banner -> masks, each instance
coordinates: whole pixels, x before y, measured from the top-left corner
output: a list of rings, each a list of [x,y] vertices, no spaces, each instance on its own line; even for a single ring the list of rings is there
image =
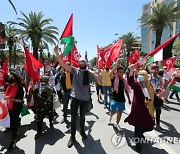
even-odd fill
[[[5,128],[9,128],[10,126],[10,119],[8,110],[6,100],[4,100],[4,95],[0,93],[0,126],[1,126]]]

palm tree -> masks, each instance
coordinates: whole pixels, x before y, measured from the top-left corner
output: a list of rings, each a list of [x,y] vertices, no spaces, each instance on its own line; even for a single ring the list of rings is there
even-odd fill
[[[13,8],[16,14],[17,14],[16,8],[15,7],[12,1],[10,0],[8,0],[11,5]]]
[[[9,64],[11,67],[12,61],[12,53],[13,45],[15,44],[16,40],[16,36],[15,27],[10,25],[6,26],[8,25],[5,26],[6,34],[7,44],[9,48]]]
[[[123,48],[125,48],[127,53],[127,57],[129,57],[130,53],[135,45],[136,46],[137,46],[139,37],[134,35],[133,32],[128,32],[128,33],[124,35],[123,34],[121,38],[118,39],[123,39],[124,44]]]
[[[33,50],[33,54],[36,59],[38,59],[38,51],[40,43],[45,44],[50,43],[51,45],[55,45],[58,40],[56,36],[54,35],[58,35],[58,31],[57,27],[53,26],[46,26],[48,25],[53,21],[51,18],[43,19],[44,15],[43,16],[42,12],[38,13],[38,14],[34,12],[29,13],[29,16],[25,15],[22,11],[21,13],[24,18],[18,18],[17,20],[21,21],[19,22],[15,22],[11,21],[7,22],[14,25],[18,25],[24,28],[25,29],[16,29],[16,30],[19,34],[27,36],[27,39],[30,38],[32,43]]]
[[[152,7],[152,14],[148,16],[144,15],[139,19],[138,19],[141,23],[141,27],[148,27],[150,31],[151,30],[155,31],[156,37],[156,41],[155,48],[156,48],[160,45],[161,41],[161,39],[163,31],[164,28],[168,28],[173,29],[173,27],[172,23],[176,21],[176,20],[180,18],[180,14],[176,13],[180,10],[180,6],[177,6],[176,3],[178,2],[173,2],[169,4],[167,4],[164,2],[161,3],[157,3],[157,6]]]

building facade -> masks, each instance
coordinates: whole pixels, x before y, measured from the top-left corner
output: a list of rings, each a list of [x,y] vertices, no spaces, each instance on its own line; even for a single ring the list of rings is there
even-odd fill
[[[155,42],[156,40],[155,36],[155,32],[151,30],[148,29],[148,27],[143,27],[141,28],[142,42],[142,52],[148,53],[149,52],[153,50],[154,50],[155,46]],[[177,21],[173,23],[173,28],[172,30],[169,28],[164,29],[163,32],[161,40],[161,43],[164,42],[171,37],[180,32],[180,20],[177,20]],[[177,1],[177,5],[179,5],[180,7],[180,0],[152,0],[152,2],[148,3],[143,5],[142,14],[143,15],[147,16],[151,14],[152,13],[152,9],[150,9],[158,4],[156,3],[159,3],[164,2],[168,4],[174,1]],[[180,12],[180,11],[178,12],[179,14]]]

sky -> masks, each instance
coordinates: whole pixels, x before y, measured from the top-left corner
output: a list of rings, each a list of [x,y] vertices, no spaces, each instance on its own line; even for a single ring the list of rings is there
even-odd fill
[[[25,14],[29,14],[31,11],[39,13],[38,12],[42,11],[44,15],[44,19],[47,18],[53,18],[51,25],[56,26],[59,30],[59,38],[72,12],[74,17],[73,26],[73,34],[77,42],[77,47],[82,56],[84,56],[86,50],[88,53],[88,59],[91,59],[96,56],[97,50],[96,51],[97,46],[102,47],[107,45],[111,43],[123,34],[127,34],[129,32],[133,32],[135,36],[140,36],[140,31],[138,19],[139,19],[142,13],[142,5],[148,3],[152,0],[12,0],[17,10],[18,14],[16,15],[10,4],[9,5],[8,0],[0,0],[0,22],[5,23],[9,21],[17,21],[17,17],[22,17],[20,11],[24,12]],[[51,53],[53,52],[53,46],[49,46]]]

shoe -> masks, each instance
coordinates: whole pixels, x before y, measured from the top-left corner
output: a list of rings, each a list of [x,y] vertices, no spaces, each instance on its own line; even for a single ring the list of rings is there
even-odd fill
[[[16,145],[16,141],[14,140],[12,140],[7,150],[12,150]]]
[[[109,125],[113,125],[113,122],[112,124],[111,119],[108,120],[108,125],[111,126]]]
[[[85,132],[80,132],[80,134],[82,138],[82,139],[86,140],[87,138],[87,134],[86,136]]]
[[[108,106],[104,105],[104,109],[108,108],[106,107]]]
[[[6,128],[3,132],[4,133],[8,133],[11,129],[10,128]]]
[[[116,123],[115,127],[118,131],[122,132],[123,130],[118,123],[117,125]]]
[[[156,126],[157,130],[158,131],[162,133],[165,133],[167,131],[164,129],[160,127],[162,126]]]
[[[37,133],[34,138],[36,141],[42,133],[41,132],[37,132]]]
[[[71,137],[68,142],[67,147],[70,148],[74,145],[74,143],[76,140]]]

